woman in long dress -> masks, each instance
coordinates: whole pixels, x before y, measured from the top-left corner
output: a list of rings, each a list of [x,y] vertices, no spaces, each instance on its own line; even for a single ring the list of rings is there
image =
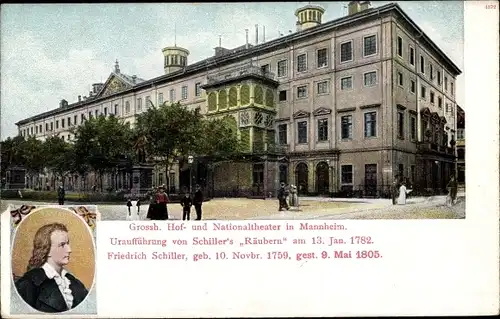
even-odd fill
[[[404,205],[406,204],[406,200],[407,194],[411,192],[412,191],[411,189],[407,189],[405,183],[403,182],[399,189],[398,205]]]

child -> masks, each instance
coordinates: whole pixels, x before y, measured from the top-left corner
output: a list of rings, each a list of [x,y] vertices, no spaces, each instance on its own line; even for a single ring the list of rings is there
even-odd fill
[[[183,220],[190,220],[190,210],[193,203],[190,194],[187,192],[186,192],[184,197],[182,198],[180,203],[183,208]]]

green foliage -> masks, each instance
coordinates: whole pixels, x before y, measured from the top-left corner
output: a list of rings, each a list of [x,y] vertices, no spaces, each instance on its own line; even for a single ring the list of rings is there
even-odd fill
[[[219,109],[223,110],[227,108],[227,94],[225,89],[223,89],[219,91]]]

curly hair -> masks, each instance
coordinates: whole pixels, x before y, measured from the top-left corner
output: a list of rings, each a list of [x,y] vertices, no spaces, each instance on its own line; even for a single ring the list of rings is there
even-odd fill
[[[68,232],[67,228],[64,224],[58,223],[52,223],[43,226],[39,228],[34,237],[33,244],[33,251],[27,267],[27,271],[36,268],[40,268],[47,260],[51,247],[51,236],[54,231],[59,231]]]

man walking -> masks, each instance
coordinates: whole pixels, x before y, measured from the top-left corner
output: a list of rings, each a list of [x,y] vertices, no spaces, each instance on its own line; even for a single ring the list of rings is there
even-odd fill
[[[282,182],[278,191],[279,209],[279,211],[282,211],[283,208],[287,210],[289,210],[289,208],[286,198],[288,195],[288,193],[285,188],[285,183]]]
[[[201,220],[202,216],[202,210],[203,198],[203,194],[199,185],[196,185],[196,189],[193,200],[194,205],[197,217],[196,216],[196,220]]]
[[[65,191],[64,187],[62,183],[60,183],[60,184],[57,191],[58,195],[58,199],[59,205],[64,205],[65,197]]]
[[[190,218],[191,207],[193,203],[191,196],[187,190],[185,191],[185,195],[181,200],[181,205],[183,208],[183,218],[181,219],[186,220],[186,218],[189,222]]]
[[[398,190],[396,180],[394,180],[391,186],[391,190],[392,204],[394,205],[398,204],[397,203]]]
[[[458,186],[454,176],[451,176],[450,180],[447,185],[448,190],[450,198],[451,203],[449,204],[453,205],[455,202],[457,196],[457,192]]]

